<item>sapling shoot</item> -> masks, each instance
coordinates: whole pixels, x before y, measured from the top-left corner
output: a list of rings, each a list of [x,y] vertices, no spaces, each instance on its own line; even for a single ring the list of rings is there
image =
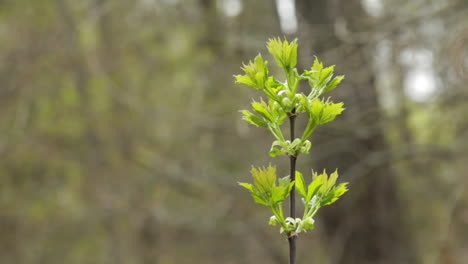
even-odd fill
[[[257,168],[252,168],[253,183],[238,183],[250,192],[255,202],[269,208],[273,214],[268,221],[271,226],[279,226],[280,232],[285,234],[289,243],[289,264],[296,264],[296,241],[299,234],[315,228],[315,216],[321,207],[334,203],[341,196],[347,191],[347,183],[337,184],[338,174],[337,170],[329,174],[324,170],[320,173],[312,171],[311,177],[304,177],[302,173],[296,170],[296,160],[300,154],[308,154],[312,145],[310,138],[319,126],[329,123],[344,111],[343,103],[334,103],[328,98],[323,98],[324,94],[336,88],[339,83],[343,80],[344,76],[334,76],[334,66],[324,67],[322,62],[316,56],[311,68],[300,73],[296,67],[298,50],[297,39],[291,42],[275,38],[267,41],[267,47],[279,67],[284,71],[285,77],[284,82],[269,74],[268,63],[260,54],[247,64],[243,64],[244,75],[235,75],[236,83],[244,84],[264,93],[266,97],[251,101],[252,111],[243,110],[243,119],[255,126],[265,128],[270,131],[274,138],[269,153],[272,157],[285,155],[289,157],[290,161],[289,175],[282,178],[277,177],[276,168],[272,166]],[[300,136],[296,136],[295,125],[295,118],[304,113],[307,117],[307,125]],[[296,216],[296,205],[295,201],[296,191],[301,198],[304,207],[302,217]],[[284,137],[282,128],[287,118],[289,122],[289,140]],[[306,80],[310,88],[306,93],[299,91],[299,83]],[[289,196],[289,215],[284,215],[283,204]],[[311,179],[309,184],[305,178]]]

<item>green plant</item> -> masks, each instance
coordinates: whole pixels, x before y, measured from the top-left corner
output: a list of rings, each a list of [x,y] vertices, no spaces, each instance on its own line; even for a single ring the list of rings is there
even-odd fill
[[[344,110],[343,103],[334,103],[327,99],[320,98],[323,94],[332,90],[343,80],[344,76],[333,77],[334,66],[326,67],[316,58],[310,70],[306,70],[300,75],[297,69],[297,40],[291,41],[276,39],[270,39],[267,44],[268,51],[273,55],[277,65],[284,70],[286,79],[283,83],[273,76],[269,76],[268,62],[262,58],[261,54],[257,55],[255,59],[242,67],[246,75],[235,75],[236,82],[249,86],[264,93],[267,97],[266,102],[262,99],[252,102],[253,113],[247,110],[242,111],[244,120],[258,127],[263,127],[269,130],[275,139],[271,146],[269,153],[272,157],[283,155],[289,156],[290,162],[290,176],[277,179],[276,168],[270,165],[263,168],[252,168],[251,172],[254,180],[253,184],[247,183],[238,183],[250,192],[255,202],[268,207],[273,214],[270,219],[269,224],[274,226],[279,224],[281,233],[286,233],[289,242],[290,264],[295,264],[296,254],[296,241],[298,234],[314,228],[314,217],[321,207],[333,203],[347,191],[347,183],[336,184],[338,172],[333,172],[329,176],[325,170],[320,174],[312,171],[312,180],[308,185],[302,174],[296,170],[296,160],[300,153],[307,154],[311,147],[310,137],[319,126],[331,122]],[[307,114],[308,122],[301,136],[295,138],[295,120],[298,115],[303,113]],[[295,190],[302,198],[304,209],[302,218],[296,217]],[[290,140],[284,138],[282,127],[287,118],[290,122]],[[306,94],[299,92],[299,83],[304,80],[308,82],[311,91]],[[290,196],[290,209],[289,216],[285,216],[283,210],[283,202]]]

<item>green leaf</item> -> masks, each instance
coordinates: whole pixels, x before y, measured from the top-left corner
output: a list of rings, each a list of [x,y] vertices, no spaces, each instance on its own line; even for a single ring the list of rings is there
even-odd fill
[[[326,172],[325,168],[320,176],[317,177],[321,176],[323,177],[322,180],[323,183],[319,190],[320,194],[322,197],[326,195],[330,189],[328,185],[329,178],[327,173]]]
[[[275,118],[273,117],[268,108],[268,106],[262,99],[261,102],[259,102],[253,101],[252,104],[251,104],[254,111],[259,114],[266,120],[270,122],[274,123]]]
[[[315,58],[313,64],[313,66],[311,68],[311,72],[312,72],[314,77],[318,77],[319,75],[319,74],[323,68],[323,63],[317,58],[319,57],[314,56]]]
[[[255,64],[255,69],[256,67],[257,72],[260,72],[267,76],[268,76],[268,70],[267,66],[268,62],[263,60],[263,59],[261,55],[262,54],[258,54],[255,58],[254,60]]]
[[[276,168],[270,165],[266,168],[263,168],[257,169],[253,167],[251,171],[251,173],[254,179],[254,183],[257,188],[258,188],[260,192],[265,193],[271,193],[272,190],[275,185],[276,179]]]
[[[313,196],[317,194],[317,193],[324,184],[325,182],[325,177],[322,173],[321,175],[316,176],[309,185],[308,188],[307,193],[306,202],[309,202],[313,197]]]
[[[255,79],[257,87],[261,88],[261,89],[265,88],[265,80],[266,82],[265,74],[261,72],[259,72],[255,74]]]
[[[342,196],[342,195],[348,191],[347,185],[349,184],[347,183],[342,183],[340,184],[334,188],[333,193],[334,191],[334,197],[338,198],[337,199]]]
[[[240,186],[242,186],[251,192],[253,192],[253,190],[254,186],[252,184],[246,183],[239,183]]]
[[[313,120],[317,125],[325,124],[334,120],[337,115],[341,114],[344,110],[343,103],[324,102],[320,99],[316,99],[310,104],[310,108],[306,109],[310,120]]]
[[[269,71],[267,66],[268,62],[263,60],[263,59],[260,53],[254,58],[254,63],[250,60],[248,64],[244,64],[241,68],[245,73],[244,77],[240,75],[235,76],[237,83],[245,84],[259,90],[263,90],[265,88],[265,84],[268,80],[268,75]]]
[[[333,78],[334,69],[334,65],[324,68],[323,64],[316,56],[314,63],[310,71],[306,71],[301,75],[301,79],[307,79],[312,90],[309,96],[311,100],[317,97],[336,88],[336,86],[340,83],[344,76],[340,76]]]
[[[291,183],[291,179],[290,176],[285,176],[287,177],[280,178],[279,181],[279,185],[282,187],[289,187],[290,183]]]
[[[307,112],[309,116],[309,119],[314,120],[316,124],[321,124],[321,118],[324,107],[324,103],[319,99],[317,99],[312,102],[311,101],[310,107]]]
[[[297,39],[289,43],[286,39],[282,41],[278,38],[269,39],[267,43],[267,47],[268,51],[272,54],[276,61],[277,65],[287,70],[297,65]]]
[[[278,91],[286,88],[283,83],[282,83],[275,78],[276,77],[271,76],[267,78],[266,87],[271,89],[273,92],[277,93]]]
[[[295,181],[291,181],[290,176],[285,176],[287,177],[280,178],[279,181],[279,186],[275,187],[273,193],[273,203],[275,204],[284,201],[289,195],[293,187],[294,187]]]
[[[247,110],[243,110],[242,113],[244,114],[243,119],[244,120],[245,120],[253,125],[257,126],[258,127],[267,127],[267,123],[264,121],[259,117],[253,114]]]
[[[301,196],[305,198],[307,197],[307,188],[303,177],[301,173],[302,172],[296,171],[296,179],[295,177],[296,184],[295,182],[296,189]]]
[[[343,183],[337,186],[335,186],[338,176],[337,169],[329,177],[325,170],[319,175],[314,172],[313,175],[313,182],[309,186],[308,195],[306,201],[311,201],[309,200],[317,194],[320,199],[320,206],[326,205],[330,204],[334,202],[342,195],[347,191],[347,183]],[[311,194],[310,192],[313,188],[315,193]],[[314,187],[311,186],[314,185]]]
[[[271,100],[270,99],[268,106],[270,110],[270,112],[274,118],[274,123],[280,125],[282,124],[287,117],[287,114],[285,110],[278,102]]]
[[[324,93],[324,90],[327,84],[331,79],[333,77],[334,65],[323,69],[320,73],[320,76],[315,88],[319,90],[318,94],[320,95]]]
[[[327,184],[327,188],[329,189],[334,186],[338,177],[338,171],[336,170],[331,174],[330,174]]]
[[[272,190],[272,197],[271,201],[272,205],[279,203],[285,200],[289,194],[287,191],[288,188],[280,186],[274,186]]]
[[[236,83],[244,84],[253,88],[254,88],[256,84],[250,77],[242,75],[236,75],[234,76],[236,79]]]
[[[328,205],[334,203],[340,197],[345,193],[348,191],[347,186],[348,183],[343,183],[333,188],[326,197],[322,199],[322,205]]]
[[[336,77],[329,83],[328,84],[324,90],[323,93],[331,91],[336,88],[337,85],[343,80],[345,76],[343,74],[342,76],[338,76]]]
[[[249,190],[253,198],[256,203],[268,206],[269,204],[267,200],[265,198],[259,191],[256,187],[251,184],[247,183],[239,183],[239,185]]]
[[[283,67],[282,48],[282,44],[280,39],[278,38],[272,38],[274,39],[269,39],[267,43],[267,47],[268,51],[272,54],[277,64],[278,65],[282,67]]]
[[[292,67],[296,66],[297,62],[298,47],[297,43],[297,39],[295,39],[291,44],[289,48],[290,50],[289,55],[289,59],[290,67]]]
[[[322,121],[319,123],[324,124],[333,121],[336,117],[336,116],[340,114],[344,111],[343,104],[344,103],[327,103],[324,108],[323,111],[322,115],[320,119]]]
[[[253,192],[251,193],[253,198],[255,202],[262,205],[269,206],[269,203],[267,199],[259,193],[257,192]]]

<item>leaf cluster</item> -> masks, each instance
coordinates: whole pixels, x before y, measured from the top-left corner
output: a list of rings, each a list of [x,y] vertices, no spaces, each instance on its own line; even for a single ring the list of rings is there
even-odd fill
[[[308,186],[305,182],[303,176],[299,171],[296,171],[296,176],[295,185],[297,191],[302,198],[304,205],[303,221],[313,222],[313,218],[320,208],[326,205],[332,204],[348,190],[347,187],[348,183],[343,183],[336,185],[336,182],[338,178],[338,174],[337,170],[328,176],[325,170],[320,174],[312,171],[312,181]],[[314,228],[302,227],[298,232],[309,229],[313,229]]]
[[[282,228],[287,229],[286,221],[284,217],[282,203],[289,195],[294,185],[294,181],[291,181],[289,176],[277,180],[276,168],[270,165],[266,168],[252,168],[251,173],[254,180],[254,184],[244,183],[238,183],[250,192],[255,202],[259,204],[264,205],[270,208],[274,215],[273,217],[281,224]]]
[[[275,206],[284,201],[289,194],[294,185],[294,180],[292,183],[289,176],[284,178],[279,179],[278,184],[277,183],[276,168],[270,165],[265,168],[252,168],[251,173],[254,179],[254,184],[244,183],[240,183],[240,185],[248,189],[251,193],[255,201],[260,204],[267,206]]]
[[[324,171],[320,174],[312,172],[312,179],[311,183],[307,185],[301,173],[296,170],[296,180],[292,182],[289,176],[277,180],[276,169],[270,165],[266,168],[252,168],[251,173],[254,180],[254,184],[246,183],[238,183],[248,190],[256,203],[269,207],[274,214],[270,219],[269,224],[274,226],[279,223],[281,227],[280,232],[286,232],[292,235],[295,235],[315,228],[313,218],[320,208],[326,205],[332,204],[334,202],[347,191],[347,183],[336,184],[338,176],[338,172],[336,171],[329,175]],[[294,186],[301,197],[304,204],[304,212],[303,217],[294,219],[290,217],[285,218],[283,211],[283,202],[289,195]]]
[[[336,103],[320,98],[324,93],[334,90],[345,76],[334,76],[334,66],[324,67],[316,56],[312,67],[300,74],[296,68],[297,60],[297,40],[291,41],[276,39],[270,39],[267,44],[268,51],[272,54],[277,65],[284,70],[286,79],[282,82],[275,77],[269,75],[268,61],[264,60],[261,54],[257,55],[255,59],[242,67],[245,74],[235,76],[237,82],[261,91],[267,96],[268,100],[252,101],[252,111],[243,110],[243,119],[256,126],[267,128],[275,138],[270,150],[270,155],[274,157],[280,155],[289,155],[296,156],[301,153],[308,153],[311,146],[309,139],[317,127],[332,121],[344,110],[343,103]],[[285,141],[282,131],[281,126],[286,118],[299,115],[306,112],[308,119],[307,127],[300,138]],[[299,83],[303,80],[308,82],[310,90],[307,94],[298,91]]]

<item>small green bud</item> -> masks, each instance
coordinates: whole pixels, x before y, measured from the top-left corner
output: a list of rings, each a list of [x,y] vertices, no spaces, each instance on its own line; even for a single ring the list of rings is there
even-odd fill
[[[296,222],[296,220],[291,217],[287,217],[285,221],[286,223],[286,227],[287,225],[288,231],[290,231],[295,230],[297,225]]]
[[[277,220],[275,216],[271,216],[269,221],[269,225],[274,226],[278,225],[277,224]]]
[[[288,98],[286,97],[282,99],[282,104],[284,108],[284,109],[286,112],[290,112],[292,109],[293,108],[291,100]]]
[[[315,224],[315,222],[312,217],[309,217],[305,219],[302,222],[302,227],[307,230],[308,229],[314,229],[315,227],[314,222]]]

